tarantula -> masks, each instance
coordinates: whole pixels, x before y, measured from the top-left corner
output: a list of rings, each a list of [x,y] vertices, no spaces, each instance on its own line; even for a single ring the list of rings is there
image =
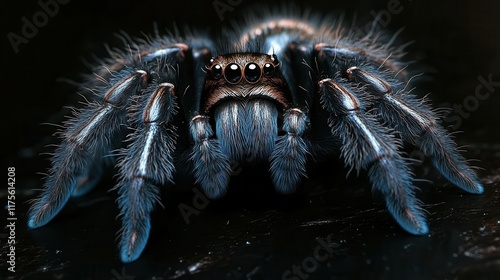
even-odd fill
[[[95,70],[95,79],[91,83],[94,99],[72,117],[61,132],[62,142],[57,148],[42,193],[30,208],[28,226],[33,229],[45,225],[58,213],[72,195],[84,195],[99,181],[106,159],[111,153],[116,157],[119,170],[118,199],[122,222],[121,237],[119,244],[121,261],[130,262],[138,258],[146,245],[150,229],[150,213],[159,202],[160,187],[173,181],[174,173],[183,161],[190,167],[196,182],[208,197],[217,198],[224,195],[230,179],[231,164],[249,158],[267,165],[276,191],[292,194],[306,174],[306,162],[320,154],[339,155],[351,170],[366,170],[373,189],[383,194],[389,211],[402,228],[413,234],[420,235],[429,232],[419,201],[415,198],[409,159],[403,156],[402,143],[407,142],[418,146],[440,172],[452,183],[470,193],[483,193],[483,188],[474,171],[469,167],[426,99],[419,99],[408,90],[411,79],[401,60],[402,48],[393,46],[394,37],[385,45],[374,31],[365,36],[357,36],[326,19],[321,21],[274,17],[258,22],[254,21],[223,35],[219,43],[204,36],[155,36],[146,40],[126,39],[130,51],[113,51],[110,58]]]

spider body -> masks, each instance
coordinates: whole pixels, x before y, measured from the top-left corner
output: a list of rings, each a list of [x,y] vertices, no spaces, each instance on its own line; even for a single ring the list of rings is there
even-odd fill
[[[437,169],[454,184],[471,193],[482,193],[483,189],[476,175],[459,153],[448,133],[440,126],[437,116],[425,101],[417,98],[406,89],[411,79],[399,60],[402,50],[387,44],[380,44],[374,34],[359,38],[326,20],[320,23],[298,19],[279,19],[275,18],[252,24],[225,37],[225,45],[218,46],[211,40],[201,37],[178,38],[174,36],[158,37],[143,42],[129,41],[131,53],[115,52],[102,68],[95,70],[97,77],[90,86],[95,89],[94,101],[76,113],[61,133],[62,142],[57,149],[42,193],[30,209],[28,225],[31,229],[43,226],[57,214],[72,195],[84,195],[99,181],[107,156],[117,149],[119,207],[123,224],[120,242],[121,261],[128,262],[138,259],[146,244],[150,229],[150,213],[159,201],[160,187],[172,181],[179,158],[186,158],[198,185],[210,199],[223,196],[229,181],[232,162],[240,162],[248,158],[267,164],[276,190],[282,193],[292,193],[306,175],[306,161],[318,154],[338,152],[347,166],[357,171],[366,169],[373,189],[383,194],[389,211],[403,228],[412,234],[426,234],[428,230],[423,213],[415,196],[409,161],[402,156],[401,145],[405,141],[415,144],[432,160]],[[185,145],[180,139],[189,139],[189,149],[181,150]]]

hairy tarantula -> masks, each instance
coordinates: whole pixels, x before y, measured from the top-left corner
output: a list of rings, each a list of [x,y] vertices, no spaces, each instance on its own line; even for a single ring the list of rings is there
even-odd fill
[[[216,42],[204,36],[158,36],[144,40],[126,40],[130,51],[116,51],[96,70],[96,79],[90,83],[94,93],[93,100],[68,121],[66,129],[61,132],[62,140],[52,159],[52,166],[40,197],[34,201],[29,213],[28,227],[39,228],[49,222],[62,208],[71,196],[85,194],[99,181],[107,156],[114,153],[119,168],[118,199],[122,224],[120,244],[120,257],[123,262],[131,262],[138,258],[146,245],[150,230],[150,213],[159,201],[160,187],[169,183],[182,161],[189,166],[198,185],[209,198],[224,196],[229,182],[232,162],[240,162],[249,157],[268,166],[276,192],[293,193],[306,173],[306,162],[318,154],[339,154],[350,169],[366,170],[373,189],[383,194],[389,211],[403,229],[413,234],[426,234],[428,229],[419,201],[415,198],[413,181],[408,159],[401,153],[403,141],[416,145],[432,160],[435,167],[452,183],[470,193],[483,193],[483,188],[475,173],[467,164],[447,132],[439,123],[437,115],[424,99],[418,99],[407,89],[411,79],[401,62],[402,48],[392,46],[393,39],[383,45],[375,32],[362,36],[347,32],[329,20],[318,21],[275,17],[257,23],[253,21],[224,35]]]

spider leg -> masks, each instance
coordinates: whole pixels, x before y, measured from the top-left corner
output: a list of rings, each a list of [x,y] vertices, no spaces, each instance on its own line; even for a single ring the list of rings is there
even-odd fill
[[[89,167],[87,172],[76,179],[76,185],[71,195],[74,197],[79,197],[84,195],[88,193],[97,185],[104,174],[106,166],[114,166],[116,162],[115,158],[111,156],[107,156],[109,153],[100,158],[94,158],[91,162],[91,166]],[[118,143],[112,146],[115,147]],[[111,147],[108,152],[112,150]]]
[[[159,190],[158,186],[162,186],[168,181],[172,181],[174,168],[172,156],[175,148],[175,141],[177,136],[173,128],[168,126],[176,113],[177,102],[174,93],[174,85],[170,83],[162,83],[149,88],[148,92],[143,96],[138,104],[147,104],[142,108],[138,108],[137,113],[132,121],[136,123],[134,130],[126,140],[131,143],[124,151],[125,157],[119,162],[120,172],[120,181],[117,186],[120,195],[118,201],[122,223],[120,246],[120,257],[123,262],[131,262],[138,258],[142,252],[147,242],[150,230],[150,214],[154,207],[155,203],[160,203]]]
[[[374,189],[381,192],[385,197],[388,210],[402,227],[407,231],[413,234],[424,234],[428,232],[428,228],[418,200],[414,196],[411,174],[407,163],[397,151],[401,143],[373,118],[360,109],[364,107],[361,103],[362,99],[358,99],[348,85],[326,78],[319,82],[320,101],[326,111],[330,113],[329,125],[333,135],[341,139],[342,144],[341,153],[347,165],[357,170],[368,169],[368,175]]]
[[[202,41],[191,44],[193,55],[192,68],[187,70],[193,78],[185,93],[180,100],[186,116],[186,120],[189,125],[189,131],[190,137],[193,143],[189,158],[193,165],[194,175],[197,182],[208,198],[217,198],[222,196],[226,193],[231,173],[231,167],[229,157],[223,153],[218,139],[215,138],[213,129],[210,123],[210,118],[202,113],[201,106],[206,74],[204,69],[211,57],[213,47],[211,45],[209,41],[203,40]]]
[[[119,135],[123,132],[122,126],[126,121],[126,113],[124,108],[128,103],[129,98],[138,92],[146,82],[147,76],[146,71],[138,70],[120,75],[117,82],[105,92],[101,103],[90,103],[86,109],[82,111],[70,123],[68,128],[63,134],[64,140],[56,150],[55,155],[52,160],[52,167],[41,194],[33,203],[28,214],[28,227],[33,228],[41,227],[50,221],[63,207],[80,182],[80,186],[86,178],[93,178],[91,173],[94,168],[94,161],[99,161],[117,146],[115,139],[120,139]],[[91,179],[87,185],[80,189],[84,191],[90,188],[96,182]]]
[[[457,150],[457,146],[446,131],[437,121],[438,117],[425,102],[425,100],[418,100],[412,95],[408,93],[402,92],[393,93],[392,86],[382,78],[367,70],[356,67],[352,67],[346,70],[355,82],[365,84],[368,88],[370,93],[376,94],[379,99],[377,106],[379,114],[384,121],[401,133],[402,137],[407,140],[420,147],[423,153],[432,159],[434,166],[452,183],[466,191],[472,193],[483,193],[483,187],[474,171],[468,165],[465,159]]]
[[[194,142],[191,155],[191,159],[194,163],[194,171],[197,182],[209,198],[215,198],[220,197],[225,194],[229,181],[231,169],[229,159],[222,151],[219,143],[217,139],[213,139],[213,130],[209,122],[209,117],[202,115],[194,116],[189,125],[189,131]]]
[[[270,158],[270,170],[274,185],[277,191],[286,194],[294,192],[301,181],[303,177],[307,177],[306,170],[306,165],[308,157],[310,153],[310,143],[306,142],[304,138],[304,133],[310,129],[309,109],[312,93],[308,91],[313,88],[312,80],[309,73],[310,69],[306,66],[311,64],[311,57],[309,53],[309,49],[302,44],[294,41],[289,37],[287,47],[283,50],[284,54],[280,54],[284,59],[280,62],[283,64],[282,73],[289,87],[291,100],[291,107],[285,111],[283,118],[283,124],[282,128],[285,134],[278,137],[275,147]],[[275,39],[272,37],[268,38],[268,45],[276,45]]]
[[[307,161],[308,149],[307,145],[302,136],[308,125],[308,117],[303,111],[297,108],[291,108],[285,112],[284,116],[283,129],[286,134],[278,137],[275,147],[270,158],[270,170],[276,190],[282,193],[290,193],[294,192],[303,177],[306,177],[305,166]]]

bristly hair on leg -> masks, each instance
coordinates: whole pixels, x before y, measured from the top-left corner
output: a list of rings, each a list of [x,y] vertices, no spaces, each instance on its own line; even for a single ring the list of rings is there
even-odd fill
[[[194,164],[194,172],[196,181],[209,198],[218,198],[222,196],[226,193],[231,171],[230,162],[228,156],[222,153],[220,145],[217,139],[210,139],[213,135],[213,131],[206,117],[201,116],[197,116],[190,122],[190,133],[194,143],[192,151],[191,158]]]

